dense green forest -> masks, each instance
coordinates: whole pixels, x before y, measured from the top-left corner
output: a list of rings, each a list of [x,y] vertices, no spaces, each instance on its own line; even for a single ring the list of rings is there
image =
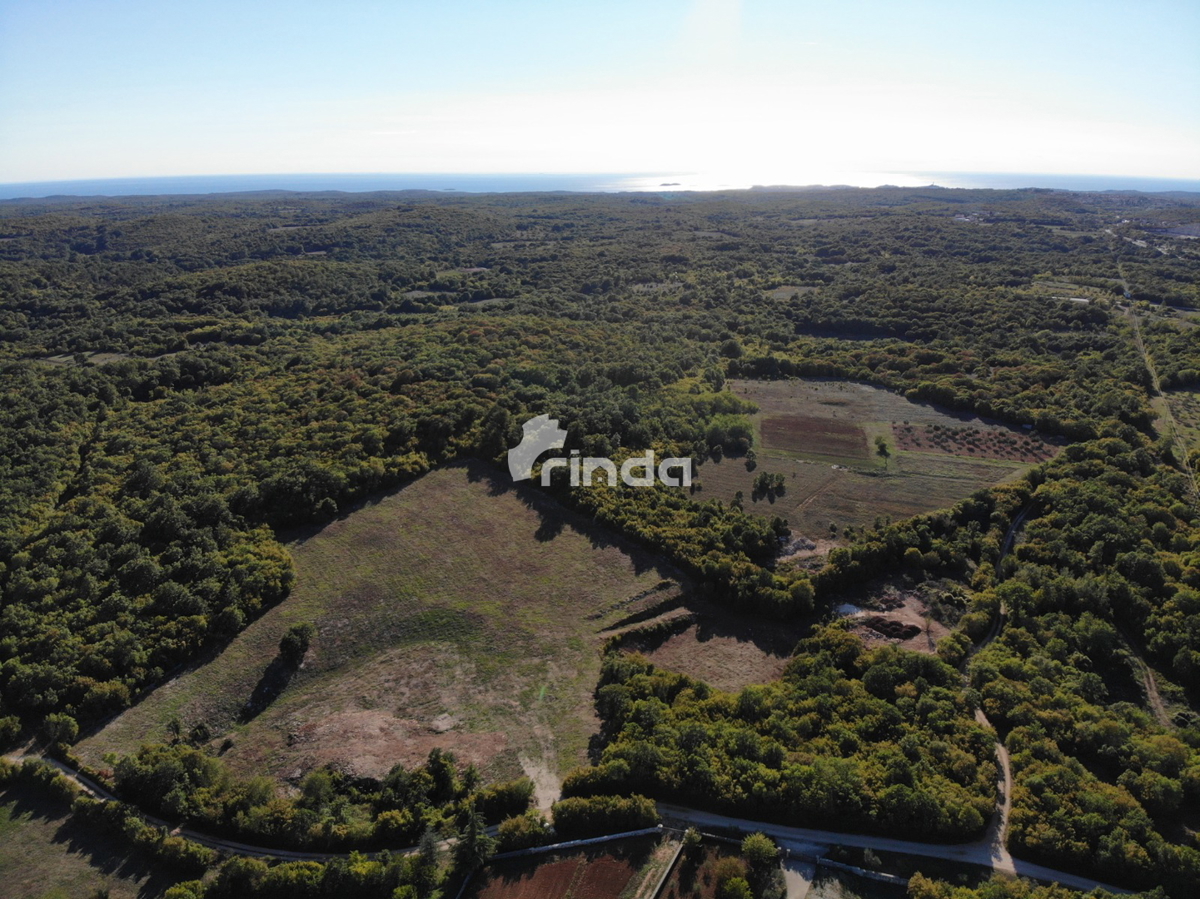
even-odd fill
[[[31,740],[69,757],[69,745],[284,599],[294,579],[285,541],[441,464],[469,456],[501,465],[527,417],[547,413],[568,430],[567,448],[613,458],[644,449],[701,460],[750,449],[742,415],[753,409],[724,388],[726,378],[847,378],[1063,440],[1066,449],[1013,482],[966,498],[951,509],[864,529],[812,567],[775,562],[789,525],[683,489],[548,487],[555,498],[678,565],[705,597],[741,614],[814,624],[780,681],[729,694],[614,649],[594,694],[603,726],[596,762],[567,778],[563,831],[594,832],[597,820],[646,820],[645,800],[627,809],[609,797],[685,798],[692,805],[758,818],[944,841],[979,837],[996,807],[994,734],[973,717],[981,707],[1010,752],[1015,780],[1009,848],[1016,856],[1133,888],[1163,887],[1183,898],[1200,877],[1200,491],[1200,440],[1173,426],[1164,392],[1200,390],[1200,246],[1157,230],[1200,219],[1197,200],[1147,194],[889,189],[633,195],[257,194],[230,196],[0,202],[0,738],[9,749]],[[488,785],[444,757],[370,783],[311,773],[293,797],[229,775],[196,734],[116,762],[111,784],[140,810],[272,846],[359,849],[413,845],[427,832],[470,834],[504,817],[516,846],[530,792],[519,785]],[[898,571],[962,584],[969,606],[934,656],[867,646],[832,619],[831,608],[877,578]],[[350,874],[231,861],[203,895],[303,895],[282,884]],[[435,889],[423,861],[360,862],[375,896]],[[1145,665],[1159,672],[1169,714],[1143,694]],[[922,884],[920,896],[960,895]]]

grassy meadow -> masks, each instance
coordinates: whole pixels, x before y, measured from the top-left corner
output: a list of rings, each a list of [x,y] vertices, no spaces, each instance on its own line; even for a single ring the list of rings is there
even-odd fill
[[[23,784],[10,784],[0,790],[0,895],[8,899],[72,899],[102,895],[117,899],[153,899],[162,895],[177,879],[141,852],[133,851],[121,837],[105,833],[71,822],[68,805],[48,798],[43,791]]]
[[[434,747],[452,750],[491,777],[534,776],[542,802],[554,797],[560,773],[582,762],[596,725],[592,699],[604,630],[632,613],[681,591],[678,575],[621,540],[599,530],[532,489],[514,485],[482,464],[470,463],[442,468],[289,545],[298,575],[291,595],[239,634],[223,651],[163,686],[77,746],[82,757],[98,763],[106,752],[130,752],[142,741],[166,739],[168,723],[176,717],[186,733],[202,722],[233,769],[291,780],[316,766],[329,764],[379,777],[397,761],[415,765]],[[302,667],[262,712],[248,720],[243,708],[278,652],[279,639],[290,626],[311,621],[318,631]]]

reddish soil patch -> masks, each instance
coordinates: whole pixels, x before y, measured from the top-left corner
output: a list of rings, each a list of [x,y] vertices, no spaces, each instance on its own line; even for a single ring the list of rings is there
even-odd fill
[[[765,417],[762,422],[761,431],[764,448],[839,457],[868,458],[867,436],[860,427],[850,422],[807,416],[779,414]]]
[[[580,866],[580,860],[575,857],[562,860],[553,861],[511,873],[496,871],[490,871],[475,880],[475,888],[468,895],[482,899],[540,899],[551,896],[565,896]]]
[[[909,451],[939,453],[957,456],[1034,463],[1050,459],[1059,448],[1037,435],[1018,432],[1003,428],[949,427],[928,424],[916,425],[893,423],[892,430],[898,449]]]
[[[657,838],[617,841],[574,853],[535,856],[493,863],[473,879],[465,895],[467,899],[547,899],[552,896],[567,899],[618,899],[655,851]]]

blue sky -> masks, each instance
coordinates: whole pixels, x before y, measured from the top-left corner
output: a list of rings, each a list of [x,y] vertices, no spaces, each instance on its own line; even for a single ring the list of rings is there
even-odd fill
[[[0,182],[161,175],[314,172],[713,172],[745,179],[810,183],[850,171],[990,171],[1200,178],[1200,4],[1192,0],[1129,2],[827,2],[746,0],[430,2],[143,2],[139,0],[0,0]]]

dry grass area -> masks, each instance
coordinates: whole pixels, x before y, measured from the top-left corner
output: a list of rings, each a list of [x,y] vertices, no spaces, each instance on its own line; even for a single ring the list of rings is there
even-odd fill
[[[752,639],[737,633],[722,633],[710,628],[704,623],[696,623],[680,634],[673,635],[657,646],[643,653],[658,666],[702,680],[714,688],[735,693],[749,685],[765,683],[778,679],[782,674],[791,652],[781,653],[762,646]]]
[[[465,894],[466,899],[625,899],[644,898],[674,854],[677,843],[655,837],[614,841],[577,851],[501,861],[489,865],[473,878]]]
[[[1019,476],[1028,466],[1017,464],[943,456],[893,453],[888,470],[850,467],[776,455],[759,450],[756,470],[749,473],[743,459],[726,457],[720,463],[709,461],[697,468],[698,500],[715,497],[728,502],[741,490],[745,510],[753,514],[784,517],[790,524],[794,534],[801,534],[828,548],[828,540],[840,534],[846,526],[870,526],[879,515],[896,520],[950,506],[977,490]],[[784,474],[785,484],[784,495],[753,501],[753,478],[761,471]]]
[[[896,520],[947,507],[979,489],[1017,477],[1030,466],[1032,459],[988,458],[988,453],[957,452],[956,433],[967,446],[967,438],[979,433],[978,444],[992,448],[1016,445],[1016,454],[1043,457],[1056,449],[1026,451],[1027,433],[971,416],[953,414],[929,405],[912,403],[897,394],[864,384],[829,380],[729,381],[734,393],[757,404],[760,411],[754,415],[756,465],[751,471],[745,459],[729,457],[699,466],[697,498],[733,499],[740,490],[747,512],[786,518],[795,532],[816,542],[837,539],[846,526],[867,526],[880,517]],[[912,427],[918,434],[934,427],[951,437],[931,447],[907,447],[896,439],[894,428]],[[753,499],[753,479],[763,471],[784,475],[784,493],[771,498]],[[875,452],[875,437],[885,439],[891,453],[886,461]]]
[[[68,806],[48,800],[43,790],[11,784],[0,791],[0,895],[8,899],[58,899],[104,895],[117,899],[155,899],[177,880],[143,853],[130,851],[130,847],[121,837],[71,823]]]
[[[1076,283],[1067,278],[1046,277],[1035,279],[1030,285],[1030,289],[1040,296],[1050,299],[1084,302],[1112,303],[1118,298],[1111,290],[1090,285]]]
[[[781,623],[749,616],[739,616],[710,603],[689,602],[688,607],[695,621],[677,633],[627,643],[626,648],[640,652],[661,667],[697,678],[720,690],[736,692],[749,685],[769,682],[778,678],[792,655],[796,645],[808,629],[804,622]]]
[[[226,759],[235,770],[293,780],[314,767],[327,764],[377,777],[397,762],[417,763],[434,747],[452,750],[496,779],[527,773],[538,783],[541,802],[554,798],[559,774],[584,760],[588,740],[597,729],[592,700],[604,632],[643,603],[657,602],[680,590],[678,575],[630,545],[569,512],[533,489],[515,485],[481,464],[473,463],[442,468],[289,546],[298,574],[292,595],[245,630],[223,652],[161,688],[77,747],[82,757],[94,762],[106,751],[130,752],[143,740],[164,739],[166,722],[177,715],[186,730],[203,720]],[[318,633],[301,669],[272,704],[250,721],[239,721],[239,713],[276,653],[279,640],[290,624],[314,622]]]

